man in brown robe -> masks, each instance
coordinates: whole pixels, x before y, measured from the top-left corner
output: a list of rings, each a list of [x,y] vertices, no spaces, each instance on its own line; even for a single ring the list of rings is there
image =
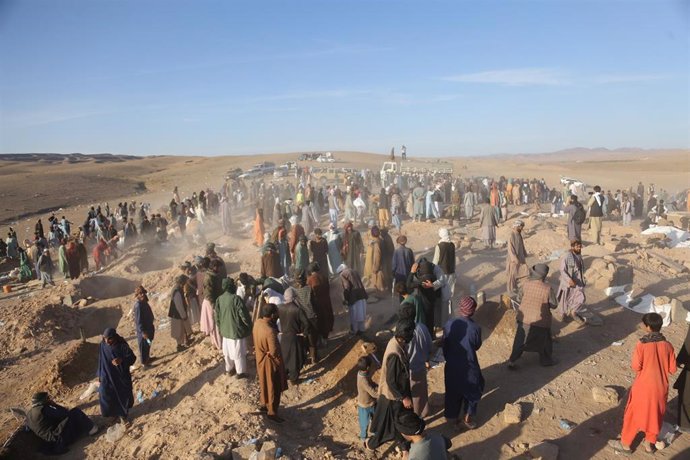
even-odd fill
[[[385,290],[383,269],[382,248],[382,241],[380,237],[380,231],[375,225],[371,230],[371,239],[366,254],[364,272],[364,279],[366,284],[373,287],[380,292]]]
[[[323,272],[319,262],[312,262],[307,267],[307,283],[312,289],[314,293],[314,309],[317,315],[317,327],[321,338],[325,341],[333,329],[334,321],[334,316],[332,304],[330,296],[330,287],[327,271]]]
[[[328,243],[322,235],[322,231],[319,227],[314,230],[314,239],[309,241],[308,245],[311,256],[311,262],[315,262],[323,270],[327,270],[328,266]]]
[[[268,419],[281,424],[284,420],[276,414],[280,403],[281,393],[287,389],[287,375],[285,369],[280,346],[277,336],[276,323],[278,316],[278,310],[276,304],[266,304],[261,307],[260,317],[253,325],[253,338],[260,392],[260,412],[266,412]]]
[[[284,273],[280,262],[280,258],[277,249],[273,243],[268,243],[266,246],[266,251],[262,257],[261,262],[261,278],[269,277],[278,278],[283,277]]]
[[[512,295],[518,292],[518,282],[529,276],[529,270],[526,263],[526,252],[523,239],[521,233],[525,223],[518,218],[513,224],[511,235],[508,243],[508,247],[506,263],[507,283],[507,293]]]

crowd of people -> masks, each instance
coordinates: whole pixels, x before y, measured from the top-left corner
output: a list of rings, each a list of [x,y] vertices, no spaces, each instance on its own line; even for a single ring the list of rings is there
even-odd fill
[[[514,371],[523,352],[537,352],[542,366],[557,365],[552,348],[551,318],[587,325],[582,232],[582,225],[589,224],[591,244],[601,244],[602,220],[615,215],[618,198],[623,220],[630,209],[626,204],[643,196],[620,192],[612,199],[597,186],[585,202],[566,185],[562,190],[548,187],[543,179],[490,178],[464,179],[429,173],[395,177],[384,187],[380,178],[368,171],[346,177],[343,186],[312,187],[310,172],[304,170],[297,185],[256,181],[226,181],[219,192],[206,191],[181,201],[177,188],[163,214],[152,214],[147,204],[119,203],[113,214],[108,206],[89,209],[88,219],[76,235],[70,236],[69,221],[51,218],[50,235],[46,239],[37,221],[34,245],[44,254],[51,248],[58,249],[58,264],[65,278],[77,278],[89,265],[83,265],[86,242],[94,244],[93,255],[97,269],[134,241],[165,243],[171,230],[183,233],[192,221],[203,227],[209,216],[216,216],[224,235],[230,234],[233,212],[247,206],[254,211],[253,241],[260,256],[260,272],[230,277],[214,243],[207,243],[205,253],[180,266],[169,296],[170,333],[180,351],[187,349],[197,328],[223,357],[227,374],[243,380],[250,376],[247,357],[254,351],[260,410],[275,424],[285,421],[279,414],[281,395],[290,385],[298,385],[305,365],[317,365],[335,325],[331,291],[332,283],[339,283],[353,336],[367,332],[367,303],[371,296],[393,295],[399,305],[397,322],[380,361],[370,354],[357,361],[359,435],[368,450],[392,441],[412,459],[444,459],[451,442],[438,434],[425,431],[425,419],[429,414],[427,374],[435,350],[443,352],[445,393],[444,416],[460,430],[477,428],[476,414],[485,387],[477,352],[482,344],[481,328],[472,320],[478,301],[472,296],[455,297],[457,257],[450,226],[456,222],[468,225],[478,215],[480,236],[488,249],[496,244],[496,226],[509,219],[508,206],[551,203],[553,213],[560,214],[562,201],[570,246],[559,262],[559,286],[555,290],[546,279],[550,268],[543,263],[528,267],[521,219],[512,219],[506,259],[506,292],[517,311],[516,334],[506,367]],[[645,335],[636,349],[632,368],[639,373],[626,409],[622,439],[611,447],[626,453],[637,431],[645,431],[648,442],[658,434],[668,391],[668,376],[676,371],[673,350],[660,333],[658,315],[644,315]],[[125,340],[110,327],[104,332],[99,354],[100,403],[102,415],[126,420],[134,400],[130,367],[137,359]],[[145,286],[135,289],[134,317],[140,363],[146,368],[152,364],[151,348],[155,335],[154,317]],[[415,256],[401,230],[404,220],[431,221],[447,217],[449,226],[440,228],[433,258]],[[689,428],[690,390],[681,397],[680,427]],[[77,414],[74,431],[92,431],[92,426]],[[658,212],[662,200],[646,203],[650,213]],[[688,364],[688,341],[677,362]],[[37,257],[36,272],[50,273]],[[379,366],[381,376],[377,385],[370,378]],[[663,357],[654,364],[650,352]],[[117,245],[120,229],[125,243]],[[392,228],[398,233],[394,244]]]

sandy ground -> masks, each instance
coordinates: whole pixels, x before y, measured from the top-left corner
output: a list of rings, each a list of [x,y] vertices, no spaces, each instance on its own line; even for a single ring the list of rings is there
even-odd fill
[[[587,289],[588,306],[605,321],[601,327],[553,323],[559,341],[554,346],[559,365],[549,368],[539,368],[536,355],[525,354],[517,371],[508,371],[503,364],[509,354],[513,331],[511,314],[497,304],[505,285],[505,248],[486,250],[475,240],[477,223],[452,227],[458,244],[459,276],[456,297],[469,292],[471,285],[486,292],[489,301],[477,311],[476,319],[483,329],[484,344],[478,354],[487,384],[478,414],[479,429],[460,433],[443,422],[443,366],[432,369],[429,376],[432,411],[427,426],[452,438],[452,452],[466,459],[531,458],[522,454],[524,444],[548,440],[559,446],[561,459],[615,458],[605,443],[619,432],[626,392],[635,376],[629,368],[630,355],[639,336],[639,315],[619,307],[591,282]],[[134,370],[134,392],[142,391],[146,399],[132,408],[133,425],[116,445],[108,442],[103,434],[77,442],[63,458],[210,458],[227,455],[230,449],[252,439],[275,441],[289,458],[397,458],[396,452],[382,448],[375,454],[364,453],[357,438],[354,363],[361,352],[360,341],[347,335],[347,314],[337,307],[336,329],[320,363],[306,369],[304,383],[284,393],[284,425],[273,425],[257,414],[257,381],[239,381],[224,374],[221,355],[198,335],[191,349],[178,354],[166,328],[158,329],[152,352],[158,358],[152,370]],[[181,242],[164,248],[134,247],[102,273],[66,283],[56,276],[57,288],[42,290],[32,281],[26,290],[0,295],[0,407],[1,437],[4,442],[18,425],[5,409],[27,405],[33,391],[47,389],[64,405],[78,405],[100,422],[97,398],[78,399],[95,375],[98,336],[106,326],[115,326],[137,352],[130,313],[133,287],[142,282],[152,293],[152,304],[158,323],[167,310],[167,295],[179,264],[204,250]],[[0,162],[2,206],[1,222],[17,222],[20,233],[33,227],[34,219],[59,206],[74,221],[81,221],[88,205],[100,202],[142,199],[156,206],[168,201],[173,185],[178,185],[183,196],[206,186],[218,187],[221,173],[233,166],[247,167],[265,158],[239,158],[159,157],[110,161]],[[553,158],[519,157],[453,160],[464,175],[543,177],[552,185],[561,173],[613,189],[651,181],[672,192],[689,186],[688,152],[582,153],[580,163],[560,163]],[[608,255],[616,266],[632,266],[635,285],[643,292],[690,302],[689,273],[677,274],[643,255],[653,251],[690,266],[689,249],[655,249],[635,226],[627,228],[606,221],[605,242],[626,236],[630,243],[616,252],[605,246],[585,246],[585,265]],[[209,224],[207,238],[216,242],[232,277],[243,271],[258,272],[258,254],[245,228],[250,216],[238,212],[234,234],[222,238],[216,224]],[[524,233],[530,263],[544,260],[566,246],[565,225],[561,219],[529,217]],[[369,339],[376,342],[381,353],[388,335],[374,333],[384,328],[396,309],[387,297],[369,304]],[[440,223],[408,223],[402,228],[417,255],[432,250]],[[672,459],[690,458],[690,436],[684,435],[654,457]],[[383,157],[354,152],[335,154],[347,164],[377,168]],[[43,458],[30,452],[28,434],[20,434],[4,454],[9,458]],[[613,386],[622,400],[616,407],[593,401],[591,387]],[[505,404],[518,402],[523,409],[523,422],[505,426],[500,414]],[[662,330],[677,350],[686,334],[688,324],[680,321]],[[84,307],[64,307],[60,299],[69,294],[77,298],[91,296],[96,300]],[[671,390],[667,420],[674,420],[676,391]],[[280,162],[295,159],[296,154],[283,154],[264,159]],[[511,222],[498,229],[498,239],[507,240]],[[331,286],[335,306],[340,305],[337,279]],[[568,432],[558,426],[561,418],[576,423]],[[551,261],[553,286],[557,285],[557,261]],[[646,458],[641,448],[630,458]],[[511,214],[524,210],[534,215],[534,209],[515,208]],[[144,181],[146,192],[136,186]]]

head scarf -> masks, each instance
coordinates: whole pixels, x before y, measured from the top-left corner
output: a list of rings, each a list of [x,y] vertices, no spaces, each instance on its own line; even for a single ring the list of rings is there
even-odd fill
[[[284,302],[287,303],[293,302],[296,293],[294,288],[290,287],[291,288],[286,289],[285,293],[283,294]]]
[[[222,281],[222,288],[223,292],[231,292],[234,282],[231,278],[224,278]]]
[[[448,229],[446,228],[440,228],[438,232],[438,234],[442,242],[450,242],[450,234]]]
[[[461,298],[461,299],[458,305],[457,313],[461,316],[467,317],[468,318],[474,315],[477,305],[476,301],[471,297],[465,296]]]
[[[516,228],[525,225],[523,220],[519,219],[517,219],[513,222],[512,227],[512,228]]]
[[[103,337],[107,339],[108,338],[113,338],[117,336],[117,333],[115,328],[106,328],[104,332],[103,333]]]

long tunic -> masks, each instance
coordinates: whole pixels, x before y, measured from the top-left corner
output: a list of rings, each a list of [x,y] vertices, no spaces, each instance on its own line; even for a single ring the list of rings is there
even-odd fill
[[[330,296],[330,287],[327,276],[316,273],[312,273],[307,279],[307,283],[312,289],[314,293],[314,307],[317,317],[317,325],[319,334],[326,340],[333,329],[334,321],[334,316],[332,304]]]
[[[341,252],[342,246],[342,241],[340,233],[335,230],[326,233],[326,238],[328,246],[328,265],[329,271],[332,275],[336,273],[336,269],[342,264]]]
[[[364,280],[371,286],[380,291],[385,290],[383,271],[381,244],[381,239],[377,237],[371,240],[367,249],[364,271]]]
[[[279,306],[279,313],[281,333],[280,345],[288,377],[292,381],[296,381],[299,377],[300,371],[306,362],[307,354],[306,349],[305,338],[308,334],[310,329],[309,321],[304,311],[291,302]]]
[[[529,276],[529,270],[526,264],[526,252],[523,239],[520,233],[514,230],[513,230],[509,239],[506,262],[507,284],[507,292],[512,293],[517,292],[518,288],[518,280]]]
[[[392,263],[392,271],[395,282],[405,282],[410,272],[411,268],[414,263],[414,255],[413,251],[405,246],[400,246],[394,251]]]
[[[654,443],[661,428],[666,407],[668,392],[668,376],[676,372],[676,362],[672,345],[663,339],[662,341],[643,343],[638,341],[633,354],[631,364],[632,369],[637,375],[629,392],[625,410],[621,438],[622,443],[629,446],[639,431],[645,431],[647,441]]]
[[[116,335],[116,342],[110,345],[101,340],[99,351],[98,370],[99,384],[99,398],[101,413],[103,417],[126,417],[130,408],[133,407],[134,399],[130,368],[136,361],[136,357],[124,339]],[[111,362],[116,358],[122,359],[118,366]]]
[[[319,239],[309,240],[308,246],[311,253],[311,260],[319,264],[320,270],[325,272],[328,267],[328,242],[323,238]]]
[[[301,270],[305,270],[309,262],[309,253],[308,249],[307,244],[298,243],[295,252],[295,272],[297,273]]]
[[[480,221],[479,225],[481,234],[481,239],[490,244],[494,244],[496,237],[496,228],[498,221],[495,213],[493,209],[489,204],[486,204],[481,207]]]
[[[445,399],[445,416],[451,420],[458,417],[462,399],[470,404],[468,410],[469,415],[474,415],[477,404],[481,398],[485,384],[477,356],[477,351],[482,346],[481,328],[470,318],[460,316],[447,322],[444,329],[443,351],[446,362],[444,369],[444,379],[446,392]]]
[[[186,303],[180,290],[175,290],[172,297],[172,303],[174,307],[171,318],[171,337],[175,340],[178,345],[182,345],[185,341],[188,334],[191,334],[192,330],[187,311]]]
[[[673,387],[678,390],[678,416],[677,423],[681,428],[690,429],[690,340],[690,328],[683,345],[678,354],[676,363],[680,371],[679,375]]]
[[[277,337],[277,333],[268,318],[260,318],[254,324],[252,333],[256,359],[257,375],[259,383],[259,396],[261,405],[267,408],[269,415],[275,415],[280,399],[280,394],[288,388],[287,383],[287,378],[280,345]]]
[[[564,208],[564,213],[568,215],[567,222],[567,229],[568,237],[569,241],[576,240],[581,240],[581,223],[579,226],[574,220],[574,216],[577,209],[576,205],[570,204]]]
[[[425,202],[426,192],[424,188],[420,186],[413,188],[412,197],[414,201],[414,218],[420,217],[425,215]]]
[[[66,254],[66,250],[65,245],[60,245],[58,252],[58,266],[60,271],[62,275],[66,278],[70,277],[69,266]]]
[[[364,246],[360,232],[353,229],[352,231],[346,232],[343,237],[343,242],[342,253],[344,256],[344,261],[347,266],[355,270],[359,273],[362,273],[362,254],[364,251]]]
[[[559,312],[563,315],[568,316],[578,312],[586,300],[584,292],[584,265],[582,256],[569,251],[560,259],[560,281],[557,295]],[[571,280],[575,282],[575,286],[571,288],[569,283]]]

